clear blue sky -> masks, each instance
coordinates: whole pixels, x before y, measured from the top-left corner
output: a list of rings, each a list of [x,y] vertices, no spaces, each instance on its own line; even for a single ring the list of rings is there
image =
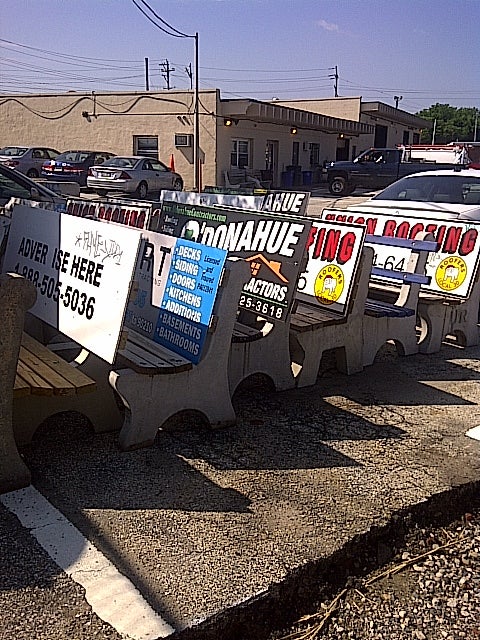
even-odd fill
[[[220,88],[223,98],[246,97],[269,100],[276,96],[281,99],[333,97],[335,65],[338,71],[338,95],[343,96],[362,96],[364,100],[378,100],[394,105],[394,95],[403,96],[398,106],[412,113],[438,102],[460,107],[480,107],[480,0],[145,0],[156,14],[174,28],[186,34],[199,33],[199,80],[201,88]],[[77,90],[145,90],[145,58],[149,59],[151,90],[167,87],[160,65],[167,60],[172,68],[170,85],[183,90],[191,85],[185,67],[194,66],[194,43],[192,39],[172,37],[154,26],[140,11],[132,0],[0,0],[0,93],[10,93]],[[152,19],[163,26],[140,0],[134,0]]]

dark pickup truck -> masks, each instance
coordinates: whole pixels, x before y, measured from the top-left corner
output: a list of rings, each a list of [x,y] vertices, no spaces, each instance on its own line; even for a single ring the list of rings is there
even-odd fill
[[[446,163],[405,161],[405,149],[391,148],[372,148],[363,152],[352,161],[342,161],[332,162],[327,168],[327,179],[330,193],[339,196],[351,195],[357,186],[374,189],[380,189],[407,175],[424,171],[459,168],[464,165],[457,165]]]

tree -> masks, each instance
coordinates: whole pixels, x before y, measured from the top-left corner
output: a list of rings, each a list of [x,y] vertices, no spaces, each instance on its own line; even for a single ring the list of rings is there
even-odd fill
[[[436,120],[435,131],[435,144],[443,144],[458,141],[474,141],[475,121],[478,116],[479,110],[475,108],[455,107],[445,104],[436,103],[429,108],[419,111],[416,115],[432,122],[432,128],[422,130],[421,143],[430,143],[432,140],[433,127]]]

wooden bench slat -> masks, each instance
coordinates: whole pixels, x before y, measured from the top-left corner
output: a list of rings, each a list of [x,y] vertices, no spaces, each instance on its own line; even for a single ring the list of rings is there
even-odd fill
[[[153,345],[152,341],[148,341],[148,351],[144,346],[144,340],[142,336],[132,331],[129,331],[125,348],[118,351],[119,362],[128,366],[138,373],[164,374],[177,373],[191,369],[193,367],[192,363],[160,345]]]
[[[25,396],[31,395],[31,389],[30,385],[17,374],[15,380],[13,392],[13,397],[16,398],[27,397]]]
[[[263,334],[261,329],[243,324],[236,321],[232,336],[232,343],[252,342],[263,338]]]
[[[20,360],[29,368],[35,371],[35,373],[43,378],[52,386],[54,395],[66,395],[89,392],[96,389],[96,382],[88,376],[52,352],[45,346],[24,332],[22,338],[22,344],[20,356]]]
[[[75,395],[75,387],[57,372],[45,363],[35,354],[21,346],[17,368],[18,375],[30,385],[34,395]]]
[[[400,307],[390,303],[383,301],[367,299],[365,305],[365,312],[369,315],[376,317],[409,317],[415,314],[415,310],[405,307]]]
[[[320,325],[324,326],[339,325],[347,322],[347,317],[336,314],[335,313],[323,308],[311,306],[304,303],[300,303],[291,318],[291,327],[297,332],[311,331]]]

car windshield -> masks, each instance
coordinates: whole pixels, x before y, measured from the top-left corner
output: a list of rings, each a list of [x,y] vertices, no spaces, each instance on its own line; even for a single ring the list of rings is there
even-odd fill
[[[0,150],[0,155],[5,156],[17,156],[15,157],[21,156],[27,151],[27,147],[22,147],[8,146],[10,147],[5,147],[1,149]]]
[[[107,167],[128,168],[132,168],[138,163],[138,159],[134,158],[124,157],[115,157],[105,161],[102,165],[102,167]]]
[[[57,156],[56,160],[60,162],[78,163],[83,162],[91,155],[91,152],[85,151],[68,151],[70,152],[65,152]]]
[[[432,202],[440,202],[454,204],[480,204],[480,178],[463,174],[459,175],[421,175],[404,178],[394,183],[372,198],[372,200],[386,200]]]

